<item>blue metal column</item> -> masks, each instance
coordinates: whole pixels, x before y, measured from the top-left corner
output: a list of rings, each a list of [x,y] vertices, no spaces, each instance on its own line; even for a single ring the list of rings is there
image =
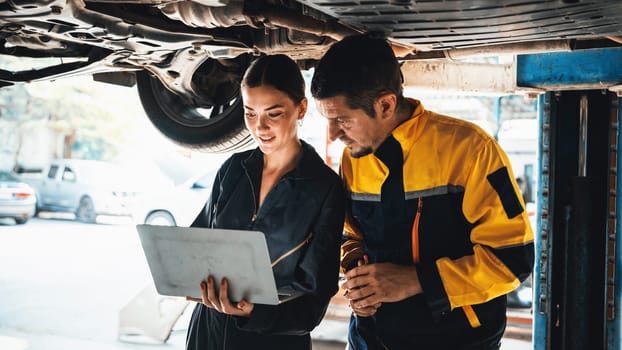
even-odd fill
[[[562,250],[565,243],[561,244],[563,235],[559,222],[565,220],[569,214],[563,211],[564,202],[558,202],[560,198],[566,198],[564,193],[554,193],[556,187],[562,192],[569,176],[566,172],[573,172],[572,158],[559,159],[559,165],[552,152],[560,147],[574,157],[573,148],[562,140],[574,142],[563,135],[574,133],[566,122],[561,130],[551,124],[555,118],[555,126],[575,113],[560,116],[557,109],[561,107],[557,99],[568,91],[606,91],[609,87],[622,84],[622,47],[609,48],[516,56],[516,79],[518,87],[537,88],[548,92],[540,96],[538,101],[540,133],[539,138],[540,170],[537,195],[538,201],[538,217],[536,227],[536,262],[534,276],[533,348],[539,350],[557,349],[564,346],[564,333],[574,335],[572,327],[561,320],[564,316],[562,303],[566,297],[566,288],[560,279],[560,272],[565,271],[565,257],[558,255],[569,253]],[[610,249],[602,257],[608,277],[602,289],[607,291],[606,320],[602,327],[606,335],[606,349],[622,349],[622,242],[622,190],[615,184],[622,184],[622,174],[617,169],[622,163],[622,157],[617,150],[622,150],[622,140],[612,140],[610,153],[608,183],[610,190],[616,189],[608,194],[606,210],[597,209],[607,220],[605,245]],[[603,113],[603,105],[606,101],[596,98],[598,118],[612,119]],[[612,124],[610,133],[601,137],[616,137],[619,133],[616,126]],[[599,168],[603,163],[603,149],[599,148],[599,155],[594,158],[599,162]],[[618,126],[622,121],[622,113],[618,106],[617,115]],[[551,128],[563,134],[553,135]],[[599,123],[596,130],[603,130],[603,125]],[[618,97],[618,104],[622,103]]]
[[[617,187],[616,185],[615,232],[614,234],[615,238],[615,271],[614,276],[615,280],[613,293],[614,297],[614,312],[613,319],[607,323],[607,339],[608,349],[622,349],[622,316],[622,239],[622,185],[622,171],[618,171],[622,162],[622,141],[619,128],[622,122],[622,98],[618,98],[618,109],[617,120],[618,124],[617,135],[617,162],[616,177]]]
[[[547,314],[551,313],[550,299],[551,291],[551,275],[549,265],[549,261],[552,254],[552,248],[549,243],[549,199],[551,194],[549,185],[550,177],[549,165],[550,149],[550,120],[551,116],[550,105],[551,92],[539,95],[538,104],[539,133],[538,137],[539,149],[539,173],[537,195],[537,210],[538,216],[536,221],[535,242],[536,262],[533,275],[533,288],[534,292],[532,334],[533,350],[546,350],[547,342],[550,332]]]

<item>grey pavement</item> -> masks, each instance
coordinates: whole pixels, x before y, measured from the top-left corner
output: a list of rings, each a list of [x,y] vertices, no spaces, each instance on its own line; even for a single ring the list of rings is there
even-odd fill
[[[134,337],[132,342],[120,341],[118,335],[119,311],[151,281],[147,266],[134,227],[129,223],[120,223],[88,225],[68,220],[50,220],[34,219],[25,225],[16,225],[0,221],[0,350],[148,350],[183,349],[190,307],[188,307],[175,324],[167,342],[160,343],[145,337]],[[347,328],[346,322],[326,320],[312,333],[315,350],[344,350]],[[530,342],[507,339],[502,343],[502,350],[527,350],[532,348]]]

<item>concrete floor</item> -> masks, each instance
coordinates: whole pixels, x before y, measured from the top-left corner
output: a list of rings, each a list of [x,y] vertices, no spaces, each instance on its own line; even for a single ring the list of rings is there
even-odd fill
[[[184,349],[186,329],[190,312],[184,312],[177,322],[167,342],[158,343],[148,339],[131,342],[120,341],[118,335],[119,311],[134,296],[151,281],[147,266],[134,227],[114,224],[106,225],[92,225],[77,223],[71,220],[49,220],[33,219],[25,225],[0,224],[0,350],[151,350]],[[312,332],[314,350],[344,350],[347,331],[347,322],[326,320]],[[503,341],[502,350],[527,350],[532,348],[530,342],[509,339]]]

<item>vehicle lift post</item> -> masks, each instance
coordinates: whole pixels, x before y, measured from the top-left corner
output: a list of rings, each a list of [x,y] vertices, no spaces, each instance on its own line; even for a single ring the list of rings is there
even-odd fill
[[[622,50],[618,48],[600,49],[516,56],[516,82],[518,87],[541,89],[544,93],[539,96],[538,103],[540,132],[539,141],[538,216],[536,231],[536,265],[534,273],[533,348],[538,350],[621,349],[621,326],[622,248],[620,243],[621,193],[617,185],[622,180],[618,167],[622,160],[617,150],[621,147],[618,126],[622,117],[619,106],[622,87]]]

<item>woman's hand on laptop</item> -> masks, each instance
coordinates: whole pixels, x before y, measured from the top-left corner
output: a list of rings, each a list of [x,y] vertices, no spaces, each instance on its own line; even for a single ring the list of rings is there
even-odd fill
[[[235,303],[230,301],[228,295],[228,281],[224,277],[220,283],[220,290],[217,294],[214,287],[214,278],[210,276],[205,280],[200,283],[202,298],[186,297],[186,300],[201,303],[222,313],[238,316],[249,317],[254,307],[254,303],[250,303],[245,300]]]

